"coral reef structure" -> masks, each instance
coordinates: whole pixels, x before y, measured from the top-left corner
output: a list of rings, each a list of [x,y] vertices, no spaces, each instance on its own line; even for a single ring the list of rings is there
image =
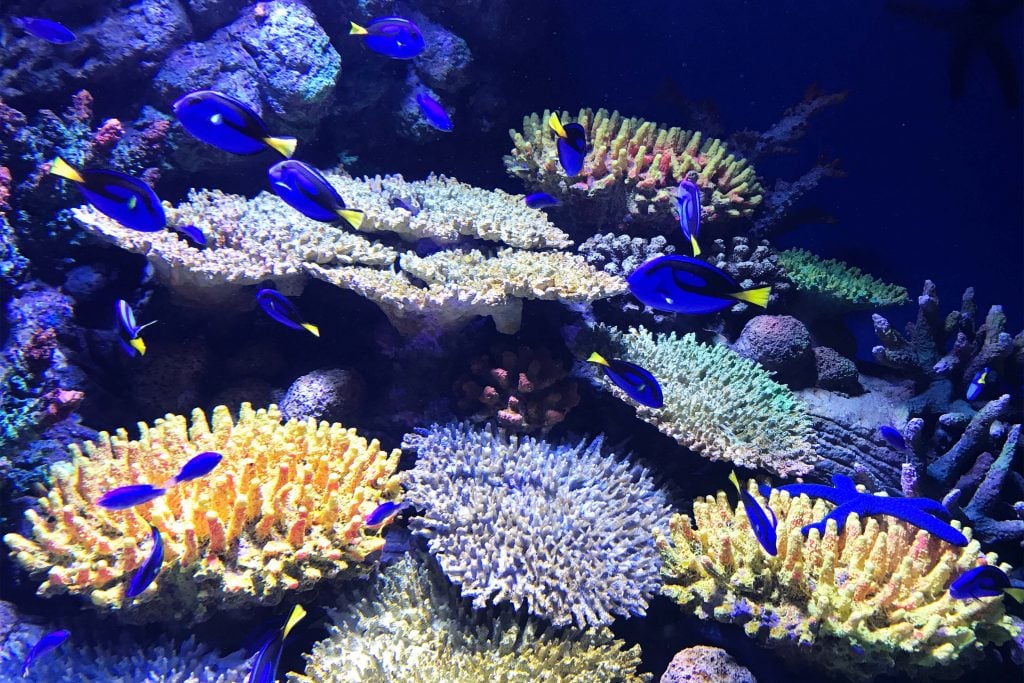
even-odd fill
[[[280,401],[279,406],[283,419],[288,420],[296,419],[304,421],[311,418],[317,421],[324,420],[331,422],[340,421],[349,417],[358,410],[366,393],[366,384],[364,379],[353,370],[335,368],[313,371],[297,378],[289,387]]]
[[[364,519],[384,498],[398,498],[398,450],[389,453],[338,424],[293,421],[282,424],[277,406],[257,411],[243,403],[236,421],[223,405],[215,409],[210,422],[199,408],[193,411],[191,427],[185,417],[169,415],[149,426],[141,422],[139,440],[130,440],[125,430],[71,448],[71,462],[53,466],[48,494],[26,513],[32,538],[9,534],[3,538],[15,561],[34,576],[45,577],[37,592],[44,596],[66,593],[86,595],[97,608],[116,611],[128,621],[203,621],[213,610],[279,602],[287,593],[309,589],[323,579],[365,571],[385,542],[378,531],[365,528]],[[213,450],[224,454],[223,462],[208,476],[173,487],[158,499],[126,510],[105,510],[94,502],[105,491],[118,486],[146,483],[160,486],[196,453]],[[152,523],[162,532],[165,549],[164,567],[152,585],[134,600],[125,600],[126,581],[145,559],[142,548]]]
[[[428,539],[428,546],[447,575],[477,607],[508,602],[558,626],[573,624],[579,627],[610,624],[617,615],[644,615],[649,597],[659,588],[658,561],[649,530],[663,526],[667,511],[664,494],[656,490],[646,470],[623,459],[601,454],[602,440],[559,447],[528,437],[510,436],[464,424],[450,424],[407,435],[403,447],[416,450],[416,466],[405,475],[406,497],[421,513],[410,520],[411,530]]]
[[[661,678],[659,683],[756,683],[756,680],[749,670],[742,666],[724,649],[708,646],[693,646],[680,651],[675,655]]]
[[[732,349],[742,356],[755,361],[772,373],[777,380],[797,390],[811,385],[815,382],[816,368],[811,333],[804,324],[792,316],[770,315],[761,315],[748,320]]]
[[[787,277],[794,283],[798,293],[805,299],[808,310],[823,309],[828,313],[845,312],[856,310],[872,310],[877,308],[905,303],[908,299],[907,290],[903,287],[882,282],[856,268],[835,260],[819,258],[810,252],[800,249],[791,249],[777,253],[779,262],[785,269]]]

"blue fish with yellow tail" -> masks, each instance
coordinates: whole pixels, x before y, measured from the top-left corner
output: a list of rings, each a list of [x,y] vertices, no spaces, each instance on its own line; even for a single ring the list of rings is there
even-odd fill
[[[360,227],[365,216],[362,211],[348,208],[339,194],[321,173],[306,163],[296,160],[285,160],[269,168],[268,175],[273,191],[288,204],[309,218],[322,222],[333,222],[342,219],[356,230]]]
[[[989,378],[990,368],[984,367],[976,373],[966,391],[966,400],[972,402],[978,399],[983,392]]]
[[[286,623],[280,632],[267,639],[257,653],[252,669],[246,683],[275,683],[277,670],[283,650],[285,639],[293,628],[307,613],[301,605],[295,605],[292,610]]]
[[[320,336],[318,327],[305,321],[293,304],[281,294],[275,290],[269,289],[262,289],[257,294],[257,302],[267,315],[282,324],[293,329],[305,329],[316,337]]]
[[[771,286],[759,287],[745,290],[728,274],[716,267],[692,257],[673,255],[664,255],[644,263],[626,279],[632,293],[641,302],[658,310],[686,314],[700,314],[711,313],[727,309],[740,301],[766,308],[771,291]]]
[[[410,503],[406,502],[397,503],[393,501],[385,501],[377,506],[371,513],[365,516],[364,521],[365,526],[372,529],[379,527],[387,521],[409,507]]]
[[[146,346],[144,341],[140,336],[143,329],[158,322],[154,321],[138,326],[134,313],[129,304],[124,300],[118,300],[115,307],[116,315],[121,330],[127,338],[126,342],[122,340],[122,346],[130,356],[146,354]]]
[[[70,635],[70,632],[66,630],[57,630],[45,634],[30,650],[23,663],[20,675],[27,678],[31,665],[41,657],[54,650],[66,641]]]
[[[898,450],[906,450],[907,446],[905,439],[899,431],[894,427],[890,425],[883,425],[879,427],[879,433],[889,446]]]
[[[952,598],[962,600],[985,597],[997,597],[1004,593],[1010,596],[1020,603],[1024,603],[1024,589],[1012,586],[1009,576],[1001,569],[994,565],[985,564],[973,568],[963,573],[952,582],[949,589],[949,593]]]
[[[556,197],[544,192],[538,192],[526,196],[524,199],[525,204],[530,208],[535,209],[540,209],[558,206],[562,203]]]
[[[749,491],[741,486],[735,472],[733,470],[730,474],[730,480],[736,488],[742,502],[752,530],[759,542],[767,553],[774,557],[777,553],[777,529],[778,523],[774,511],[767,505],[762,507]],[[768,514],[772,515],[770,520]]]
[[[663,407],[664,403],[662,390],[657,380],[650,372],[638,365],[626,361],[614,359],[607,359],[598,353],[594,352],[587,358],[587,362],[594,363],[601,366],[606,376],[632,399],[645,406],[656,409]]]
[[[392,58],[405,60],[414,58],[423,52],[425,45],[422,33],[418,27],[411,21],[398,17],[383,17],[372,20],[364,27],[354,22],[350,22],[350,35],[363,36],[365,45],[370,49],[378,53]]]
[[[59,157],[51,164],[50,173],[76,183],[88,202],[100,212],[128,228],[143,232],[155,232],[163,229],[167,223],[162,203],[150,186],[142,181],[117,171],[100,169],[77,170]]]
[[[223,93],[210,90],[191,92],[180,98],[172,105],[175,115],[183,126],[193,137],[227,152],[238,155],[255,155],[269,148],[290,159],[293,155],[297,144],[296,138],[272,135],[259,115],[245,104]]]
[[[132,578],[125,594],[129,598],[133,598],[145,591],[152,583],[161,570],[164,558],[164,548],[161,535],[155,526],[150,525],[152,546],[150,553],[147,558]]]
[[[204,233],[196,225],[185,225],[174,228],[178,233],[186,237],[187,242],[199,249],[205,249],[208,243]]]
[[[147,484],[139,484],[119,487],[106,492],[96,500],[96,504],[106,509],[113,510],[122,510],[146,503],[159,497],[166,493],[166,489]]]
[[[562,124],[558,115],[554,112],[549,119],[549,126],[557,136],[556,144],[560,163],[566,175],[571,177],[579,175],[583,169],[584,161],[587,152],[586,133],[582,125],[577,123]]]
[[[427,93],[419,92],[415,98],[421,113],[425,120],[434,128],[442,132],[451,132],[453,129],[453,124],[448,114],[439,102]]]
[[[205,476],[214,470],[223,459],[223,454],[216,452],[209,451],[200,453],[188,460],[165,487],[196,479]]]
[[[693,256],[697,256],[701,253],[697,239],[699,234],[701,219],[701,197],[699,187],[692,181],[685,179],[678,184],[677,197],[680,225],[683,234],[691,245]]]
[[[58,22],[43,18],[33,17],[13,17],[9,20],[13,26],[37,38],[53,44],[61,45],[70,43],[76,40],[76,35],[69,29]]]

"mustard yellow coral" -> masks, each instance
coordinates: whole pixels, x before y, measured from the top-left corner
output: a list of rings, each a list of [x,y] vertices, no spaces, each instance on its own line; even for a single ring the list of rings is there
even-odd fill
[[[44,596],[66,593],[86,595],[100,609],[118,610],[130,621],[202,621],[210,608],[279,603],[286,593],[308,589],[322,579],[358,572],[370,567],[370,556],[384,545],[380,532],[366,529],[362,520],[383,498],[394,499],[401,495],[396,470],[400,451],[387,452],[341,425],[293,420],[283,424],[277,406],[257,411],[243,403],[236,421],[225,406],[215,408],[210,422],[201,409],[194,410],[190,427],[185,417],[169,415],[150,426],[139,422],[139,440],[130,440],[124,428],[115,434],[101,433],[97,442],[70,446],[71,462],[53,466],[49,492],[26,517],[32,529],[31,539],[12,533],[4,537],[14,559],[31,574],[45,577],[37,592]],[[138,483],[162,484],[191,456],[203,451],[219,451],[225,458],[210,475],[172,487],[165,496],[127,510],[113,511],[98,507],[94,502],[106,489]],[[144,560],[150,523],[159,529],[166,545],[163,569],[153,584],[132,602],[123,599],[127,581]]]
[[[664,593],[698,617],[742,625],[747,634],[769,642],[778,652],[858,681],[895,670],[916,675],[944,666],[946,674],[980,653],[986,642],[1003,642],[1019,631],[1004,612],[1002,598],[955,600],[949,594],[949,585],[958,575],[982,562],[997,564],[996,555],[980,556],[977,540],[959,549],[901,520],[883,516],[862,520],[851,514],[841,535],[831,520],[823,537],[815,530],[804,538],[800,527],[824,518],[832,504],[773,490],[769,503],[778,518],[778,554],[773,558],[764,552],[750,527],[742,505],[733,506],[723,492],[694,501],[693,516],[674,515],[668,536],[656,535],[663,560]],[[749,491],[758,498],[756,484],[749,482]],[[970,528],[962,529],[970,539]]]

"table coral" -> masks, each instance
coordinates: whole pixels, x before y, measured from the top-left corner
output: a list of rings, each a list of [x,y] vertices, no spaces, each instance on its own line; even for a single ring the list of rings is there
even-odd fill
[[[781,476],[793,476],[810,472],[817,459],[811,441],[811,424],[803,403],[787,388],[771,379],[771,374],[752,361],[742,357],[724,345],[707,345],[698,342],[692,333],[679,338],[675,333],[653,335],[646,329],[631,329],[625,334],[611,328],[600,328],[598,334],[606,338],[612,349],[611,356],[635,363],[651,372],[663,387],[665,406],[657,410],[636,404],[638,417],[652,424],[684,446],[714,460],[725,460],[741,466],[769,470]],[[609,381],[604,385],[625,401],[625,394]]]
[[[628,647],[606,628],[584,630],[545,628],[541,621],[530,619],[523,621],[510,610],[474,612],[465,605],[440,574],[421,558],[407,557],[384,572],[370,589],[361,591],[359,599],[333,612],[329,638],[315,644],[311,653],[306,655],[305,675],[289,674],[289,683],[456,683],[538,683],[641,683],[652,678],[637,671],[640,661],[639,646]]]
[[[10,533],[3,538],[16,562],[33,575],[46,577],[37,592],[44,596],[69,593],[86,595],[98,609],[117,611],[125,620],[199,622],[209,617],[210,611],[256,604],[277,604],[287,593],[311,589],[319,580],[364,572],[384,542],[378,532],[364,529],[363,518],[384,498],[398,498],[397,450],[389,453],[338,424],[292,421],[282,424],[277,406],[257,411],[243,403],[236,421],[225,406],[216,407],[209,422],[202,410],[193,410],[191,427],[183,416],[169,415],[150,426],[139,423],[140,439],[130,441],[126,429],[70,449],[71,462],[53,466],[48,494],[39,500],[39,510],[25,512],[32,538]],[[209,476],[174,487],[157,500],[122,511],[105,510],[94,505],[100,493],[115,486],[142,483],[161,484],[195,453],[210,450],[222,452],[225,460]],[[123,600],[127,579],[145,560],[139,545],[144,545],[151,523],[161,531],[165,542],[165,566],[153,585],[132,602]]]
[[[813,309],[825,308],[829,312],[846,312],[854,310],[872,310],[880,307],[902,304],[908,300],[907,290],[900,286],[886,283],[840,261],[820,258],[808,251],[800,249],[791,249],[778,253],[779,261],[786,271],[787,276],[795,285],[798,292],[809,299],[809,306]]]
[[[1019,631],[1004,611],[1002,597],[968,601],[952,599],[947,589],[959,574],[979,564],[997,564],[998,557],[980,554],[977,540],[958,549],[896,518],[850,516],[841,535],[831,520],[823,535],[814,529],[805,538],[800,529],[826,516],[832,505],[774,490],[768,502],[778,519],[778,555],[766,556],[751,529],[742,505],[732,505],[724,492],[694,501],[693,516],[673,515],[668,535],[658,534],[657,542],[663,558],[664,592],[685,610],[703,618],[742,625],[747,634],[767,642],[779,653],[803,664],[813,664],[852,680],[866,680],[883,673],[921,674],[939,667],[953,675],[970,661],[979,658],[986,643],[1003,643]],[[760,497],[755,481],[747,483],[751,494]],[[970,539],[970,528],[962,531]]]
[[[446,574],[478,608],[506,602],[562,626],[572,623],[579,627],[610,624],[617,615],[644,615],[649,597],[658,589],[658,561],[649,531],[663,525],[668,511],[664,494],[657,490],[646,470],[623,459],[601,454],[602,440],[570,446],[556,446],[530,438],[495,433],[489,425],[480,431],[466,424],[450,424],[407,435],[403,447],[417,451],[416,465],[406,475],[407,499],[422,513],[410,520],[410,529],[424,537]]]

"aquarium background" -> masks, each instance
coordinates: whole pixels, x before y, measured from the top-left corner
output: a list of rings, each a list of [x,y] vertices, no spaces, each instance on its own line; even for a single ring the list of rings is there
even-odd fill
[[[997,588],[995,592],[957,601],[947,594],[979,553],[997,553],[1013,586],[1024,586],[1024,458],[1019,441],[1024,392],[1024,3],[970,0],[804,3],[535,2],[534,0],[5,0],[0,48],[0,680],[18,680],[32,644],[46,633],[69,629],[69,641],[39,656],[31,667],[36,680],[275,681],[274,671],[252,674],[253,654],[284,642],[279,680],[686,680],[665,672],[674,653],[697,644],[724,648],[735,663],[691,652],[710,680],[745,680],[742,665],[759,681],[1017,679],[1024,663],[1021,606]],[[262,430],[294,418],[352,426],[367,442],[329,447],[323,463],[357,491],[345,499],[351,520],[293,533],[302,503],[270,499],[222,554],[230,568],[256,538],[345,548],[342,562],[314,554],[317,575],[290,566],[295,588],[267,555],[241,573],[258,588],[226,590],[219,569],[195,559],[216,556],[199,520],[199,549],[189,569],[182,511],[147,502],[99,521],[112,550],[98,551],[83,531],[62,529],[48,546],[24,514],[41,511],[39,496],[58,488],[70,446],[99,438],[102,430],[136,439],[139,423],[226,405],[236,421],[243,402],[280,413],[252,413]],[[798,249],[835,259],[875,278],[866,293],[848,270],[825,272],[825,286],[800,281],[778,256],[719,261],[743,289],[773,285],[767,310],[728,299],[717,313],[657,311],[638,302],[643,285],[624,278],[640,265],[667,252],[690,255],[673,194],[678,177],[640,191],[621,178],[607,194],[562,182],[554,135],[541,117],[533,157],[514,145],[525,115],[563,111],[562,123],[574,122],[582,108],[612,111],[726,140],[738,160],[748,157],[764,190],[748,205],[749,194],[715,195],[716,179],[702,179],[704,259],[715,264],[714,239],[768,239],[770,253]],[[833,477],[849,476],[867,492],[939,500],[981,543],[966,550],[937,539],[890,575],[946,563],[920,612],[934,619],[873,641],[878,625],[905,617],[876,604],[877,590],[841,601],[832,616],[810,619],[805,595],[787,593],[728,476],[778,487],[801,481],[841,487]],[[270,192],[266,168],[282,159],[272,150],[237,157],[193,138],[173,112],[174,101],[195,90],[222,90],[261,115],[272,134],[298,139],[295,157],[324,172],[351,208],[367,210],[361,231],[344,222],[316,224]],[[408,270],[415,290],[434,276],[463,293],[441,305],[353,284],[343,252],[356,234],[408,261],[503,249],[555,254],[559,265],[540,275],[525,265],[504,266],[496,280],[521,283],[495,305],[497,284],[458,261],[438,261],[440,274],[372,262],[381,273]],[[133,483],[151,466],[165,478],[196,451],[224,451],[225,463],[195,481],[171,485],[167,506],[193,491],[201,521],[217,487],[252,476],[229,468],[252,452],[266,450],[269,473],[290,457],[291,475],[316,458],[298,429],[275,431],[291,447],[195,442],[143,449],[128,458]],[[59,155],[77,169],[108,168],[145,180],[169,208],[168,226],[151,238],[91,210],[74,182],[49,173]],[[723,490],[735,516],[713,539],[726,537],[749,564],[750,585],[729,589],[723,567],[683,570],[668,512],[697,516],[703,497]],[[233,206],[258,207],[260,232],[280,241],[254,255],[267,276],[193,287],[219,248],[240,248],[256,214],[237,221]],[[348,32],[379,17],[408,18],[423,30],[427,50],[413,60],[395,59]],[[665,390],[666,409],[645,407],[629,384],[587,361],[592,351],[651,372]],[[125,585],[151,546],[149,524],[158,518],[171,557],[152,587],[133,603],[122,598]],[[116,467],[99,465],[80,500],[68,502],[83,518],[96,516],[95,497],[116,483]],[[407,182],[440,174],[512,197],[456,189],[449,203],[434,186],[372,180],[400,173]],[[47,17],[76,32],[76,41],[58,46],[18,24],[17,17]],[[417,104],[415,94],[429,92],[448,111],[455,127],[441,133]],[[492,647],[466,633],[514,640],[518,670],[507,659],[482,664]],[[778,492],[750,499],[777,514],[782,528],[800,511]],[[447,223],[460,221],[478,201],[501,216],[471,219],[457,238],[440,237]],[[876,516],[911,547],[913,513]],[[295,311],[269,315],[258,290],[280,289]],[[543,210],[526,209],[521,196],[538,190],[554,193],[563,205]],[[586,240],[607,232],[642,238],[632,251]],[[491,471],[472,459],[483,439],[506,456]],[[543,658],[530,628],[548,629],[561,654]],[[409,502],[379,526],[367,522],[381,501]],[[295,254],[324,268],[319,277],[286,273]],[[865,629],[854,634],[821,623],[848,625],[849,610],[869,611]],[[610,614],[568,617],[566,604],[611,605]],[[140,323],[158,322],[135,335],[117,316],[122,299]],[[285,641],[281,628],[294,604],[310,612]],[[393,226],[402,211],[427,216],[422,232]],[[61,588],[69,563],[85,563],[92,577]],[[192,187],[236,195],[183,205]],[[627,459],[635,476],[625,485],[607,459]],[[421,616],[396,619],[404,588]],[[190,243],[180,228],[202,226],[207,247]],[[577,585],[570,565],[589,566],[592,583]],[[894,655],[894,643],[924,642],[912,655]],[[469,419],[468,437],[439,426]],[[907,442],[896,446],[878,427],[890,426]],[[280,521],[256,536],[257,521],[273,515]],[[520,450],[502,434],[539,442]],[[649,217],[635,212],[656,191]],[[220,586],[192,596],[187,585]],[[930,650],[947,635],[959,645]],[[988,56],[1009,55],[1000,72]],[[124,342],[144,338],[145,355]]]

